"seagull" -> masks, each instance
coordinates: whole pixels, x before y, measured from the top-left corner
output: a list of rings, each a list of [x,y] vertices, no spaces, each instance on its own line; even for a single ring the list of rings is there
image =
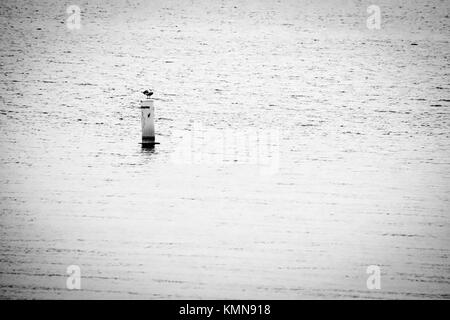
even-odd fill
[[[149,98],[153,95],[153,91],[151,90],[146,90],[142,92],[143,94],[147,96],[147,98]]]

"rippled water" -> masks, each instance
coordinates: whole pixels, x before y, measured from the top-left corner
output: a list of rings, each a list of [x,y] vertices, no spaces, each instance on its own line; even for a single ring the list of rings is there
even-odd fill
[[[366,29],[368,1],[133,1],[30,1],[2,0],[0,7],[0,153],[0,297],[9,298],[450,298],[449,230],[450,188],[449,1],[377,1],[382,13],[381,30]],[[180,141],[197,124],[242,132],[247,128],[280,130],[279,172],[262,176],[253,165],[177,164],[170,160]],[[155,88],[157,146],[153,151],[140,148],[140,90]],[[66,290],[66,267],[79,264],[82,275],[82,291]],[[366,269],[370,264],[381,267],[381,290],[366,289]],[[66,8],[73,3],[81,7],[81,30],[68,30]],[[195,146],[193,152],[201,152],[201,146]]]

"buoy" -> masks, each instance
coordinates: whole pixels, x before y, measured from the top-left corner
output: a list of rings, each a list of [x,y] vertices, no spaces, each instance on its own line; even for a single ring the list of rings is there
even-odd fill
[[[155,141],[155,130],[154,121],[155,117],[154,112],[154,100],[152,99],[141,100],[141,114],[142,136],[142,147],[152,147],[156,144],[160,144]]]

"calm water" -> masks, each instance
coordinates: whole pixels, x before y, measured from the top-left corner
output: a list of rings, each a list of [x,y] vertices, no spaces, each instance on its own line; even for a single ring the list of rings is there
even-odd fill
[[[108,5],[98,1],[30,1],[2,0],[0,7],[0,297],[7,298],[450,298],[450,190],[449,1],[377,1],[382,13],[381,30],[366,29],[368,1],[133,1],[116,1]],[[239,163],[200,165],[177,164],[170,160],[178,144],[195,124],[241,132],[247,128],[280,130],[278,173],[262,176],[254,166]],[[140,149],[140,90],[155,88],[157,140],[162,143],[153,150]],[[82,291],[66,290],[66,267],[79,264],[82,275]],[[82,29],[70,31],[66,26],[66,8],[72,4],[80,5]],[[373,264],[381,267],[381,290],[366,289],[366,267]],[[192,151],[201,152],[200,144]]]

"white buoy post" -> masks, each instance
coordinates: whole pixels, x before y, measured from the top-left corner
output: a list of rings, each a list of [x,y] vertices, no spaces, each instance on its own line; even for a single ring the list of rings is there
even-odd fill
[[[154,100],[150,99],[141,101],[141,113],[142,135],[142,146],[145,147],[153,146],[156,144],[155,139],[155,130],[154,121],[155,117],[154,110],[154,103],[153,105]]]

